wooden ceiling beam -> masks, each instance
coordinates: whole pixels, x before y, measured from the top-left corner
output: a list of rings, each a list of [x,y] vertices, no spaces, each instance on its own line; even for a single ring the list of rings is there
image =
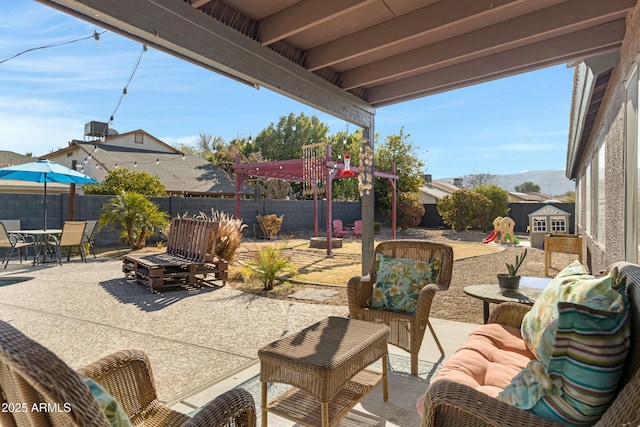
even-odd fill
[[[604,2],[600,0],[572,0],[509,21],[503,22],[449,39],[362,66],[342,73],[342,87],[347,90],[423,73],[488,54],[516,48],[521,45],[565,34],[592,26],[600,25],[612,20],[623,18],[629,10],[635,6],[636,0],[620,0],[613,2]]]
[[[609,50],[619,48],[624,37],[626,26],[626,19],[621,19],[605,24],[511,50],[502,52],[411,77],[406,79],[377,86],[367,90],[366,101],[377,107],[396,103],[402,100],[413,99],[445,91],[523,72],[586,57]]]
[[[296,4],[272,15],[264,19],[259,22],[260,30],[260,43],[264,46],[274,43],[278,41],[319,25],[323,24],[328,21],[374,3],[379,0],[325,0],[321,2],[313,0],[304,0]]]
[[[452,23],[494,11],[498,8],[524,2],[520,0],[495,0],[490,3],[485,1],[451,0],[442,0],[412,12],[397,17],[374,26],[311,49],[307,50],[308,61],[307,68],[312,71],[331,66],[337,63],[373,52],[392,45],[396,45],[418,37],[422,37]]]
[[[210,2],[212,0],[189,0],[189,4],[194,8],[199,8],[204,5]]]

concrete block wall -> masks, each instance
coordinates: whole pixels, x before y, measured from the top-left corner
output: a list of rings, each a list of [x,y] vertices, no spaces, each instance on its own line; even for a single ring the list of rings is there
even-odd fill
[[[282,232],[287,233],[313,232],[313,201],[295,201],[263,199],[257,201],[253,199],[242,199],[241,204],[241,216],[247,227],[244,232],[245,236],[254,236],[254,226],[257,222],[256,213],[261,215],[272,214],[284,215]],[[19,194],[0,194],[0,219],[20,219],[22,229],[40,229],[43,225],[43,195]],[[210,216],[213,210],[223,211],[231,215],[235,214],[235,199],[209,198],[155,197],[150,199],[172,217],[185,214],[195,215],[201,212]],[[76,195],[74,206],[74,220],[98,219],[102,211],[102,206],[113,196]],[[69,218],[69,194],[47,196],[47,228],[62,228],[63,222]],[[333,218],[342,220],[347,225],[360,218],[361,208],[360,202],[333,202],[332,208]],[[122,245],[120,227],[111,225],[96,229],[95,240],[96,246],[113,246]],[[318,204],[319,233],[324,234],[326,214],[326,201],[320,200]]]

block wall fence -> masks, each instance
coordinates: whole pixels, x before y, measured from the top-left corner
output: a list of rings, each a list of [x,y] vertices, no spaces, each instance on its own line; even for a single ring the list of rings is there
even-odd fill
[[[243,221],[247,226],[243,234],[248,237],[255,237],[256,215],[278,214],[284,216],[282,233],[302,233],[311,234],[313,230],[313,201],[260,199],[244,199],[240,202]],[[0,194],[0,219],[20,219],[22,229],[37,229],[43,227],[43,196],[36,194]],[[166,197],[155,197],[150,199],[172,217],[185,214],[194,215],[202,212],[210,216],[213,209],[233,215],[235,211],[235,199]],[[100,216],[102,207],[112,196],[77,195],[75,199],[74,219],[79,220],[87,220],[96,219]],[[47,228],[60,228],[68,217],[69,207],[69,194],[58,194],[47,196]],[[512,203],[510,207],[510,215],[516,223],[515,231],[519,233],[527,233],[528,215],[544,205],[536,203]],[[332,218],[341,220],[346,224],[352,224],[361,217],[361,202],[333,202],[332,208]],[[120,246],[124,243],[120,238],[121,228],[114,226],[106,226],[96,231],[95,242],[97,247]],[[438,213],[435,204],[425,205],[425,213],[419,226],[426,228],[447,228]],[[557,207],[570,214],[570,234],[575,232],[575,207],[573,203],[552,203]],[[326,212],[326,202],[319,199],[318,209],[319,234],[324,235]],[[386,218],[377,212],[375,221],[386,222]]]

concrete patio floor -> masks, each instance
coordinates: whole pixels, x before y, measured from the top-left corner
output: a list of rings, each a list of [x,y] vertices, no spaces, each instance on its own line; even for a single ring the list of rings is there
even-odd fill
[[[214,286],[153,293],[139,283],[125,280],[121,268],[121,261],[98,257],[84,264],[77,257],[60,266],[54,263],[36,266],[12,260],[6,270],[0,271],[0,319],[9,323],[54,352],[72,367],[78,368],[118,350],[132,348],[143,349],[150,356],[160,400],[188,413],[229,388],[250,384],[259,372],[257,353],[262,346],[314,323],[328,316],[348,316],[348,307],[269,299],[243,293],[229,287]],[[390,345],[389,350],[393,353],[389,384],[390,400],[384,404],[378,387],[358,405],[342,425],[419,425],[419,418],[414,408],[415,400],[426,388],[429,377],[442,362],[431,335],[427,333],[420,355],[421,363],[420,378],[409,376],[409,366],[401,363],[409,354]],[[433,324],[447,355],[451,355],[476,325],[433,319]],[[273,426],[290,426],[294,424],[274,417]],[[23,278],[27,280],[10,283],[11,278]]]

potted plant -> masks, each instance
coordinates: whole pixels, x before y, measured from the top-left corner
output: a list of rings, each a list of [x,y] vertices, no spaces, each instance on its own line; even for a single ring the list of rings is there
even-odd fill
[[[502,291],[513,291],[518,289],[519,287],[520,276],[517,273],[523,262],[527,254],[527,247],[521,255],[516,255],[515,262],[514,264],[506,263],[508,273],[501,273],[497,274],[499,286]]]

